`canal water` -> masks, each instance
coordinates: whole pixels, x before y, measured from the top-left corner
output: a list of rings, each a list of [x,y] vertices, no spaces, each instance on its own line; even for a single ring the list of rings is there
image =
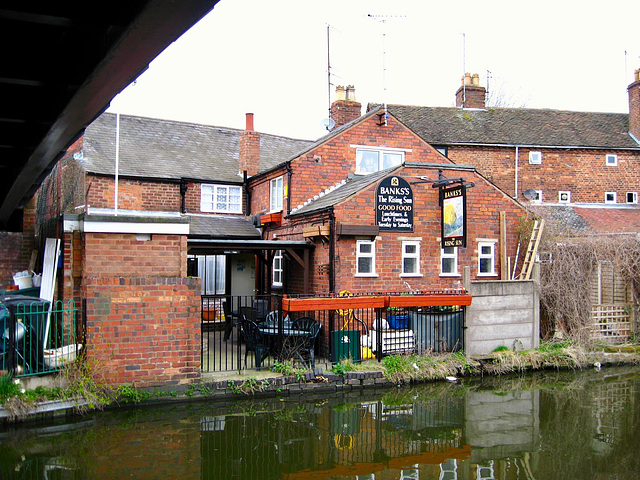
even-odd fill
[[[453,383],[434,383],[412,387],[269,399],[243,399],[225,403],[187,403],[99,412],[66,422],[6,426],[0,428],[0,479],[235,479],[250,480],[317,479],[384,480],[388,479],[427,480],[463,480],[640,479],[640,367],[581,372],[548,372],[508,378],[482,378]]]

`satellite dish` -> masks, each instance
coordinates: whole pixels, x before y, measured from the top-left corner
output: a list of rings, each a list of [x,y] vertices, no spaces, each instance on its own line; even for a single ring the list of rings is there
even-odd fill
[[[324,118],[321,123],[324,128],[328,131],[331,131],[335,126],[335,121],[331,118]]]
[[[532,189],[528,189],[523,192],[523,196],[528,199],[532,200],[536,200],[538,195],[536,191]]]

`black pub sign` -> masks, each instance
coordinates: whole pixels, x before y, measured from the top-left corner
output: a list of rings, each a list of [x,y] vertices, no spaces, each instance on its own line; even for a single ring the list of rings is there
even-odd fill
[[[440,189],[441,219],[442,243],[442,248],[449,247],[466,247],[466,189],[464,184],[459,184],[455,186]]]
[[[400,177],[392,176],[382,180],[378,186],[376,192],[376,221],[380,230],[407,232],[412,232],[414,228],[413,222],[414,216],[414,208],[412,188],[407,181]]]

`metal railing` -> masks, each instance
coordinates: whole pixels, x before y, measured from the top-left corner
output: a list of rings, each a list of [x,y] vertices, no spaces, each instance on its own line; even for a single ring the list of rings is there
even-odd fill
[[[415,353],[422,354],[452,352],[464,349],[464,338],[465,312],[464,307],[422,307],[377,309],[363,308],[289,312],[288,317],[282,318],[282,295],[260,296],[237,296],[207,295],[202,297],[201,334],[202,371],[206,372],[269,368],[277,361],[291,360],[295,363],[305,360],[297,349],[293,339],[287,335],[287,328],[291,328],[293,321],[302,317],[309,317],[322,325],[315,341],[314,358],[321,361],[336,363],[347,357],[356,362],[373,358],[380,360],[386,355]],[[287,348],[270,349],[279,353],[260,359],[243,339],[240,324],[240,318],[247,318],[262,326],[269,322],[270,333],[276,333],[269,340],[282,347],[283,343],[288,341]],[[313,363],[313,357],[307,366]]]
[[[60,302],[51,303],[38,299],[13,301],[10,296],[5,298],[0,306],[0,330],[1,334],[0,353],[0,370],[11,373],[14,377],[29,376],[58,371],[62,366],[75,360],[81,349],[83,341],[78,320],[79,310],[73,302],[66,303]]]

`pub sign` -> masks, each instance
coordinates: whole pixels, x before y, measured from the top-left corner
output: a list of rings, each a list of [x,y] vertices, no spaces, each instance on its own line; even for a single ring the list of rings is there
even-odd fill
[[[466,247],[466,188],[464,184],[459,184],[454,186],[440,189],[441,218],[442,244],[442,248],[449,247]]]
[[[414,228],[413,224],[414,218],[414,208],[412,188],[407,181],[400,177],[392,176],[382,180],[378,186],[376,192],[376,222],[380,230],[407,232],[412,232]]]

